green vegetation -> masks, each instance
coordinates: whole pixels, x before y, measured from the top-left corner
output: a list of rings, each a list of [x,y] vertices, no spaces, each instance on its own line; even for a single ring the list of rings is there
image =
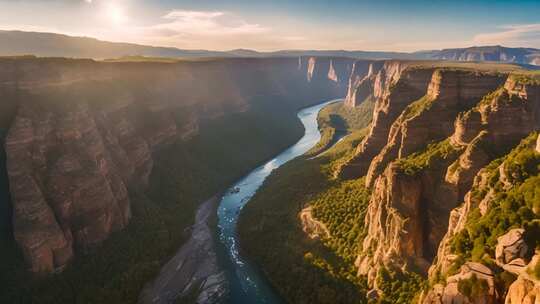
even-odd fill
[[[357,277],[357,269],[354,264],[360,249],[361,241],[365,235],[364,219],[370,198],[370,191],[365,189],[365,179],[349,180],[335,179],[335,169],[353,154],[355,149],[366,133],[366,129],[353,129],[352,133],[321,156],[311,160],[306,156],[297,158],[273,172],[242,212],[239,225],[239,231],[242,248],[264,272],[278,292],[290,303],[366,303],[367,283],[364,277]],[[423,286],[425,280],[419,275],[413,272],[403,272],[397,269],[391,270],[384,269],[378,286],[383,292],[378,303],[410,303]],[[298,215],[306,206],[311,206],[313,217],[324,224],[329,231],[329,235],[316,240],[309,239],[303,231]],[[324,129],[336,126],[329,123],[331,115],[339,115],[339,121],[346,121],[355,115],[344,116],[336,114],[344,110],[337,104],[333,104],[322,110],[319,118]],[[274,244],[272,250],[268,250],[268,244]],[[367,124],[356,124],[362,127]]]
[[[476,105],[476,108],[483,107],[481,106],[489,105],[492,101],[493,100],[500,97],[502,94],[506,92],[504,89],[504,87],[500,87],[494,91],[484,96],[480,102]],[[475,109],[474,109],[472,110],[477,110]]]
[[[365,295],[367,288],[365,279],[357,276],[354,264],[361,238],[364,234],[363,222],[370,195],[362,180],[344,181],[334,178],[334,172],[338,165],[351,155],[358,144],[366,134],[366,129],[357,129],[366,126],[370,123],[364,120],[360,109],[350,110],[337,103],[325,107],[319,114],[323,135],[330,128],[346,129],[350,134],[319,157],[310,159],[305,155],[289,162],[272,173],[249,203],[242,211],[239,224],[239,231],[242,248],[265,273],[279,293],[290,303],[366,303]],[[309,239],[302,230],[298,216],[301,210],[311,205],[313,217],[324,223],[330,232],[330,236],[315,240]],[[313,155],[321,152],[320,145],[311,151]],[[275,244],[272,250],[268,250],[268,244]]]
[[[419,275],[413,272],[405,273],[398,269],[396,270],[389,270],[383,267],[379,270],[379,278],[377,284],[383,293],[383,296],[378,303],[385,304],[402,304],[415,303],[413,301],[419,290],[424,287],[425,280]]]
[[[519,96],[514,94],[510,96],[506,90],[501,85],[501,87],[487,95],[483,97],[481,101],[476,105],[476,108],[478,108],[489,105],[494,100],[498,100],[508,104],[509,103],[517,103],[521,101],[520,97]]]
[[[337,140],[347,134],[361,130],[367,127],[371,121],[374,105],[374,100],[370,99],[367,99],[357,107],[353,108],[347,106],[342,102],[333,103],[323,108],[320,112],[318,118],[319,129],[321,130],[321,139],[314,148],[309,151],[307,155],[315,155],[326,150],[337,142]]]
[[[365,236],[364,227],[363,223],[370,196],[370,191],[365,188],[365,180],[363,179],[348,181],[342,181],[334,184],[325,191],[321,193],[313,200],[307,203],[313,207],[313,216],[324,223],[330,232],[331,237],[323,239],[323,243],[344,260],[347,264],[351,265],[350,276],[356,276],[356,270],[353,265],[359,250],[360,239]]]
[[[239,231],[242,248],[263,271],[277,291],[290,303],[365,303],[366,282],[363,278],[357,277],[354,265],[360,238],[363,234],[363,220],[369,199],[369,192],[364,186],[362,180],[344,181],[333,178],[333,168],[350,154],[365,134],[365,130],[352,129],[352,133],[321,156],[313,159],[303,156],[288,163],[273,172],[242,212],[239,224]],[[319,240],[310,240],[302,230],[298,216],[301,210],[307,206],[311,206],[314,217],[318,220],[324,222],[330,233],[330,237]],[[320,114],[322,118],[343,110],[337,103],[325,108]],[[268,250],[268,244],[273,244],[272,250]],[[344,122],[348,120],[339,115]]]
[[[158,152],[148,191],[132,191],[131,198],[133,217],[128,228],[114,235],[88,255],[79,255],[63,273],[44,278],[35,278],[25,272],[22,257],[11,237],[11,233],[2,233],[0,257],[0,283],[3,287],[0,297],[0,303],[136,303],[139,292],[145,283],[152,279],[162,265],[179,247],[186,238],[185,229],[193,222],[194,212],[200,202],[221,191],[235,180],[260,163],[287,147],[302,135],[302,127],[295,114],[296,109],[270,99],[264,102],[253,102],[254,108],[248,112],[232,114],[216,120],[205,122],[201,127],[199,135],[188,141],[178,143]]]
[[[362,129],[366,127],[370,124],[375,104],[375,100],[371,98],[367,98],[366,100],[356,107],[352,108],[345,105],[341,103],[332,104],[328,106],[321,110],[319,117],[319,121],[328,115],[333,115],[339,117],[344,123],[340,128],[345,129],[350,132]]]
[[[520,66],[516,64],[512,64],[491,62],[474,62],[452,61],[440,61],[423,60],[421,61],[415,60],[409,61],[407,63],[411,69],[418,69],[435,68],[449,70],[454,70],[467,71],[472,73],[476,73],[480,72],[485,73],[508,73],[515,72],[520,73],[528,71]]]
[[[424,169],[432,166],[441,159],[447,159],[451,157],[455,157],[459,151],[458,149],[451,145],[449,139],[448,139],[435,143],[429,144],[425,150],[420,152],[417,152],[405,158],[398,160],[397,164],[403,171],[406,175],[414,176]]]
[[[426,95],[420,99],[414,102],[407,106],[407,107],[402,114],[405,119],[409,119],[418,115],[424,111],[429,109],[435,100],[431,98]]]
[[[510,74],[511,79],[517,82],[524,84],[536,85],[540,84],[540,73],[539,69],[534,71],[522,71]]]
[[[352,250],[342,246],[338,253],[332,249],[349,243],[349,238],[353,239],[355,225],[344,224],[343,228],[348,227],[354,231],[341,231],[336,239],[332,238],[321,242],[307,238],[299,224],[298,214],[310,202],[318,203],[315,212],[332,219],[336,223],[347,219],[341,218],[346,212],[347,206],[340,210],[328,210],[322,206],[322,202],[335,199],[330,194],[342,191],[347,188],[338,181],[332,181],[321,166],[323,157],[311,160],[301,157],[286,164],[273,172],[242,212],[239,224],[239,231],[242,248],[263,271],[280,294],[290,303],[356,303],[364,301],[365,283],[354,275],[352,260]],[[363,209],[364,191],[358,191],[361,197],[355,198],[350,194],[348,208]],[[338,225],[330,225],[331,232],[339,229]],[[272,250],[268,250],[268,244],[273,244]],[[351,258],[343,259],[344,255]]]
[[[473,274],[469,279],[461,280],[458,283],[458,291],[472,301],[476,298],[484,294],[489,288],[488,284],[486,280],[477,278],[477,276]]]
[[[460,256],[453,268],[456,269],[468,259],[489,265],[493,263],[491,259],[494,255],[497,238],[512,228],[522,227],[527,230],[526,239],[531,249],[540,245],[540,224],[539,220],[540,210],[540,155],[533,150],[538,133],[533,133],[521,142],[521,144],[504,157],[494,161],[485,168],[488,179],[488,185],[472,188],[472,201],[477,204],[490,192],[492,197],[491,202],[486,214],[482,215],[477,207],[469,216],[465,229],[453,237],[451,245],[452,251]],[[502,163],[504,167],[502,176],[498,168]]]

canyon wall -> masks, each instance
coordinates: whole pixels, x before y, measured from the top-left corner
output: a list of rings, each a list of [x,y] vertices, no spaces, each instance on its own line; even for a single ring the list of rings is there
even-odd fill
[[[358,147],[355,156],[341,169],[341,176],[347,178],[357,178],[366,174],[371,160],[385,144],[392,123],[399,115],[409,103],[425,95],[429,81],[433,73],[433,69],[416,69],[408,68],[410,63],[401,61],[386,61],[383,66],[377,73],[375,77],[371,76],[367,81],[373,83],[367,87],[369,93],[364,93],[360,95],[371,95],[375,100],[375,108],[373,113],[372,122],[368,135]]]
[[[379,295],[382,291],[378,287],[381,269],[418,273],[424,276],[437,274],[448,273],[451,263],[444,260],[457,258],[449,250],[450,236],[463,229],[464,210],[470,210],[471,189],[480,177],[483,168],[498,158],[505,155],[532,132],[540,130],[540,84],[536,75],[486,66],[479,68],[455,65],[446,67],[438,64],[400,61],[386,61],[381,65],[372,62],[366,77],[357,77],[352,71],[346,103],[350,107],[356,106],[367,98],[375,99],[375,107],[369,132],[357,148],[354,156],[341,168],[340,177],[345,178],[366,177],[366,186],[373,191],[364,222],[366,234],[360,241],[360,248],[356,264],[358,274],[367,277],[368,283]],[[472,275],[496,271],[473,260],[463,264],[462,272],[448,281],[456,283],[461,280],[469,280]],[[458,285],[438,285],[437,290],[429,293],[426,303],[455,303],[462,294],[452,298],[448,296]],[[486,199],[475,201],[485,210]],[[487,280],[492,292],[493,282]],[[470,301],[462,303],[491,303]],[[464,200],[465,204],[453,212]]]
[[[196,136],[200,123],[237,112],[247,111],[262,99],[270,99],[276,103],[287,103],[288,108],[295,109],[324,100],[344,96],[353,60],[341,58],[313,58],[221,59],[171,63],[143,62],[139,63],[125,62],[112,63],[54,58],[6,58],[0,60],[0,97],[3,101],[2,127],[10,128],[5,140],[6,161],[13,208],[13,225],[14,235],[32,272],[45,273],[62,270],[78,251],[84,253],[107,238],[111,233],[121,230],[128,225],[131,216],[129,190],[134,187],[145,189],[153,166],[152,152],[173,142]]]

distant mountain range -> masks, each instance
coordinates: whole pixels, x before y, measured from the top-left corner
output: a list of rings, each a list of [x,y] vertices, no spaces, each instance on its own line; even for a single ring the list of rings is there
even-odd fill
[[[130,56],[193,58],[210,57],[277,57],[300,56],[331,56],[350,57],[362,59],[423,59],[469,61],[489,61],[506,62],[540,66],[540,49],[526,48],[511,48],[500,46],[485,46],[413,52],[359,51],[331,50],[283,50],[271,52],[262,52],[246,49],[238,49],[227,51],[193,50],[180,49],[171,47],[159,47],[127,43],[109,42],[87,37],[76,37],[53,33],[28,32],[20,31],[0,31],[0,56],[27,55],[33,55],[47,57],[67,57],[103,59]]]
[[[514,63],[536,65],[540,65],[540,49],[528,48],[512,48],[500,46],[483,46],[477,47],[449,49],[445,49],[438,51],[421,52],[429,59],[461,61],[493,61]]]

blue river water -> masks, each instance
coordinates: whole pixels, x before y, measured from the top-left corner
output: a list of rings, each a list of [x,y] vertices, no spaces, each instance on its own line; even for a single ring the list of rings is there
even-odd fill
[[[319,111],[326,105],[336,101],[332,100],[300,110],[297,115],[303,124],[305,129],[304,136],[296,143],[263,165],[255,169],[235,184],[230,187],[219,203],[218,212],[218,235],[221,246],[221,263],[227,274],[230,284],[230,297],[228,302],[236,304],[255,304],[260,303],[271,304],[284,303],[273,290],[261,272],[239,255],[238,241],[236,231],[238,218],[242,207],[248,203],[250,199],[272,171],[289,161],[305,153],[319,141],[321,137],[318,127],[317,118]]]

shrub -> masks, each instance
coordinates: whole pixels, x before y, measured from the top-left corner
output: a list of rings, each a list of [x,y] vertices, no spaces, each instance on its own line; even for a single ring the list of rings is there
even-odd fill
[[[460,280],[458,283],[458,291],[464,295],[471,300],[473,300],[485,294],[489,290],[489,286],[486,280],[477,278],[478,277],[474,274],[468,279]]]
[[[448,139],[435,143],[429,144],[425,150],[420,152],[415,153],[405,158],[401,159],[397,161],[398,166],[402,169],[405,174],[412,176],[414,176],[427,167],[429,167],[441,159],[446,159],[452,156],[455,156],[459,150],[451,145],[449,140]]]

